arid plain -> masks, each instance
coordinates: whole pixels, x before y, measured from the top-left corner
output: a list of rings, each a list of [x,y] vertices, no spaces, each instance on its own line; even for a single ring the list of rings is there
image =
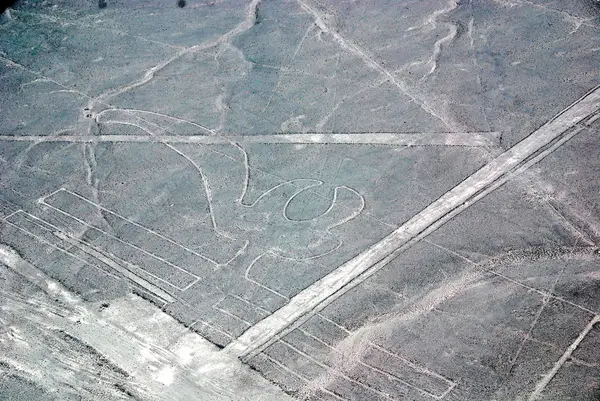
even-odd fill
[[[593,0],[413,0],[397,1],[285,0],[177,1],[165,0],[19,0],[0,19],[0,400],[323,400],[327,401],[444,400],[600,400],[600,4]]]

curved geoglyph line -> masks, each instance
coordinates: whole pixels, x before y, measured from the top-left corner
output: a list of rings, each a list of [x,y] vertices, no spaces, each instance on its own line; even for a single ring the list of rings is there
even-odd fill
[[[291,184],[293,186],[294,183],[305,182],[312,182],[312,184],[300,187],[296,187],[296,190],[286,202],[286,206],[292,198],[293,198],[302,192],[311,188],[319,186],[323,184],[323,182],[319,180],[300,178],[301,179],[296,179],[285,181],[281,183],[274,186],[260,195],[258,198],[251,203],[243,203],[243,201],[239,201],[238,204],[243,207],[249,208],[253,208],[262,200],[272,193],[279,189]],[[245,188],[247,188],[247,184],[246,182]],[[283,216],[285,219],[285,214]]]
[[[600,85],[594,88],[514,146],[500,154],[436,200],[388,235],[297,294],[284,306],[246,331],[234,342],[227,346],[225,350],[245,359],[252,357],[274,342],[278,338],[304,322],[309,317],[367,279],[385,266],[399,254],[478,201],[550,154],[575,135],[588,127],[596,120],[600,107]]]
[[[164,145],[176,153],[183,158],[197,171],[202,183],[202,187],[206,197],[208,206],[212,229],[219,235],[230,239],[234,239],[232,236],[225,232],[220,230],[217,225],[213,208],[212,199],[212,194],[209,183],[201,167],[188,156],[169,143],[161,142]],[[126,121],[122,121],[110,120],[102,123],[128,125],[138,128],[151,135],[155,135],[154,133],[141,125]]]
[[[322,214],[306,220],[297,220],[289,219],[286,214],[287,208],[294,198],[302,192],[308,189],[325,184],[322,180],[306,179],[301,179],[289,180],[277,185],[264,193],[257,200],[251,204],[245,204],[243,200],[247,193],[250,179],[250,172],[249,157],[247,151],[238,143],[230,139],[232,145],[241,152],[244,163],[245,175],[242,190],[240,196],[237,200],[237,203],[242,206],[247,206],[251,207],[255,205],[258,200],[268,193],[280,186],[290,183],[307,180],[316,182],[316,184],[308,187],[302,188],[291,196],[284,205],[283,214],[287,221],[306,221],[318,218],[323,216],[330,212],[334,206],[337,199],[339,189],[344,188],[356,194],[361,199],[361,205],[358,211],[351,214],[351,216],[336,224],[328,227],[331,228],[342,224],[357,216],[365,208],[365,201],[363,196],[356,190],[347,186],[338,186],[334,188],[334,195],[331,204],[327,210]]]
[[[272,293],[286,300],[290,298],[270,288],[251,278],[250,277],[250,272],[256,263],[261,259],[267,255],[271,254],[270,252],[266,252],[261,254],[254,258],[248,266],[245,271],[245,275],[244,276],[246,280]]]
[[[334,237],[338,242],[337,246],[326,252],[308,257],[300,258],[293,258],[278,254],[278,256],[288,260],[292,260],[303,261],[316,259],[330,254],[338,250],[343,246],[344,242],[331,233],[331,229],[342,225],[358,216],[365,209],[365,199],[360,193],[352,188],[345,186],[338,186],[334,188],[334,194],[330,205],[326,211],[319,215],[305,220],[297,220],[289,219],[286,214],[289,203],[299,194],[305,190],[303,190],[298,192],[291,197],[286,203],[283,210],[283,214],[286,220],[292,222],[306,222],[320,219],[328,215],[334,208],[336,204],[339,190],[344,189],[354,193],[360,201],[360,206],[347,216],[336,222],[326,226],[324,232]]]
[[[325,233],[336,240],[336,245],[332,248],[324,252],[314,254],[305,257],[289,256],[283,251],[271,249],[271,253],[286,260],[301,261],[316,259],[325,256],[334,252],[341,248],[344,243],[340,238],[332,233],[330,230],[347,222],[359,215],[365,207],[364,197],[351,188],[344,186],[339,186],[334,189],[334,194],[329,206],[324,212],[317,216],[302,220],[290,219],[287,213],[289,205],[297,196],[306,191],[324,184],[322,180],[306,179],[297,179],[284,182],[275,186],[262,194],[253,202],[249,204],[241,203],[242,207],[251,208],[255,206],[268,195],[279,189],[288,185],[294,185],[305,181],[307,184],[300,188],[296,189],[294,193],[290,196],[281,208],[281,215],[284,220],[294,225],[306,225],[308,230],[312,230],[318,233]],[[315,223],[321,221],[333,211],[336,206],[340,209],[352,209],[346,216],[328,224],[323,227],[313,228],[309,226],[315,226]],[[339,192],[343,189],[347,190],[356,196],[359,203],[358,207],[346,208],[338,203]]]
[[[336,186],[334,189],[334,194],[329,207],[321,214],[308,219],[300,220],[290,219],[287,215],[287,209],[289,205],[295,197],[308,188],[306,188],[298,192],[288,199],[284,206],[283,214],[287,221],[298,222],[308,221],[321,218],[327,216],[332,211],[336,204],[339,191],[342,189],[348,190],[356,195],[360,201],[360,206],[347,216],[336,223],[329,225],[326,229],[328,230],[341,225],[351,220],[359,215],[364,210],[366,203],[363,195],[351,187],[345,186]],[[324,184],[321,180],[319,185]]]
[[[314,184],[301,188],[289,197],[282,209],[282,215],[284,219],[290,222],[299,223],[317,220],[329,214],[337,204],[339,189],[345,189],[357,195],[360,201],[360,205],[358,209],[353,211],[350,215],[337,222],[325,227],[324,232],[331,234],[330,230],[351,220],[360,214],[365,207],[365,199],[360,193],[352,188],[345,186],[338,186],[334,188],[334,194],[329,207],[325,212],[320,215],[304,220],[296,220],[288,218],[287,211],[289,205],[300,193],[324,184],[322,180],[306,179],[301,179],[289,180],[277,185],[260,195],[255,201],[250,204],[246,204],[243,200],[247,193],[249,185],[250,173],[249,156],[245,149],[238,143],[232,141],[232,143],[241,153],[244,161],[245,175],[242,190],[237,202],[240,206],[247,207],[253,207],[263,198],[280,187],[298,182],[309,181],[315,182]],[[338,239],[338,244],[332,249],[327,252],[303,258],[288,257],[276,251],[275,254],[280,257],[289,260],[301,261],[315,259],[325,256],[336,251],[343,245],[343,241]]]
[[[213,130],[200,124],[184,119],[162,113],[146,110],[137,109],[129,108],[111,108],[103,110],[95,115],[97,122],[110,122],[113,120],[101,121],[98,118],[103,114],[108,112],[121,111],[128,114],[134,113],[147,114],[152,115],[176,121],[182,123],[189,124],[193,126],[201,129],[211,134],[216,135],[216,132]],[[143,121],[156,125],[157,127],[162,128],[158,124],[144,120]]]
[[[304,220],[296,220],[288,218],[287,211],[290,203],[301,193],[307,190],[324,184],[322,180],[306,179],[300,179],[288,180],[274,186],[263,193],[251,203],[244,202],[249,186],[251,168],[250,168],[248,152],[238,143],[206,127],[191,121],[156,112],[137,109],[121,109],[111,108],[102,111],[95,115],[96,121],[104,123],[129,125],[140,129],[150,136],[157,136],[147,125],[151,125],[161,130],[171,131],[154,122],[138,117],[136,113],[152,115],[171,120],[198,128],[212,135],[220,136],[240,152],[244,167],[244,176],[240,195],[235,202],[238,206],[245,208],[253,208],[270,194],[287,185],[296,185],[300,183],[310,183],[310,185],[302,185],[288,198],[282,208],[282,217],[287,221],[294,223],[313,222],[329,214],[337,204],[339,191],[345,189],[356,195],[359,199],[360,205],[339,221],[328,225],[322,231],[331,235],[329,230],[345,223],[354,218],[361,213],[365,206],[364,197],[354,189],[346,186],[339,186],[334,188],[334,194],[328,209],[320,215]],[[235,239],[231,234],[221,229],[217,221],[213,203],[213,194],[208,180],[201,167],[193,159],[171,144],[160,141],[166,146],[190,163],[198,173],[201,180],[203,191],[207,199],[208,206],[212,229],[219,235],[231,239]],[[337,246],[327,252],[304,258],[289,257],[283,254],[277,253],[280,257],[290,260],[306,260],[319,258],[335,251],[344,244],[339,238]],[[120,113],[142,120],[145,124],[136,123],[117,118]],[[247,240],[243,248],[226,263],[230,263],[243,253],[249,245]],[[117,114],[116,118],[111,116],[105,119],[101,117],[110,113]]]
[[[201,167],[187,155],[171,144],[162,141],[162,143],[167,147],[185,159],[197,171],[202,183],[203,191],[207,199],[207,201],[212,228],[217,234],[230,239],[235,239],[227,232],[220,230],[217,224],[213,207],[213,201],[212,192],[208,180]],[[96,115],[97,122],[113,124],[120,124],[133,126],[142,130],[151,136],[155,136],[156,133],[139,124],[124,120],[109,119],[101,122],[99,118],[102,114],[109,112],[123,112],[136,118],[135,113],[144,113],[174,120],[182,123],[186,123],[206,131],[212,134],[213,131],[199,124],[160,113],[136,109],[106,109]],[[152,121],[142,120],[146,123],[154,126],[159,129],[164,130],[160,125]]]

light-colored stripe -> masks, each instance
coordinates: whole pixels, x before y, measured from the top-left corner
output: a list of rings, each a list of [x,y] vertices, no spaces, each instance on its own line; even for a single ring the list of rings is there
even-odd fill
[[[535,389],[527,400],[531,401],[538,400],[540,395],[557,373],[587,335],[600,320],[600,316],[595,315],[592,319],[576,339],[566,350],[559,360],[555,364],[551,370],[538,382]]]
[[[322,304],[330,302],[345,292],[349,285],[354,286],[363,281],[375,271],[381,268],[401,251],[434,230],[446,221],[498,187],[512,174],[519,173],[550,153],[581,129],[581,125],[573,128],[600,109],[600,87],[597,87],[517,144],[494,159],[486,165],[449,191],[386,237],[366,250],[362,252],[296,295],[284,306],[246,331],[234,342],[224,349],[241,357],[250,357],[271,341],[287,328]]]
[[[132,294],[110,300],[110,305],[99,308],[104,301],[86,302],[32,264],[21,258],[14,249],[0,243],[0,262],[16,273],[26,282],[30,282],[42,290],[35,292],[21,285],[21,280],[6,281],[0,289],[2,298],[1,319],[8,322],[17,336],[3,336],[2,360],[19,367],[25,378],[31,378],[39,387],[56,389],[57,399],[67,399],[62,395],[72,394],[72,389],[84,388],[88,394],[105,394],[100,399],[122,399],[123,392],[114,391],[114,384],[119,383],[134,394],[129,399],[183,401],[193,400],[212,401],[295,401],[280,389],[229,355],[219,352],[218,348],[197,334],[185,328],[173,318],[153,305]],[[90,347],[83,359],[80,347],[74,347],[71,353],[65,346],[74,344],[63,340],[68,335],[74,340]],[[96,351],[109,361],[102,367],[93,368],[88,363]],[[39,355],[43,355],[47,363],[39,363]],[[102,379],[96,376],[96,372],[102,372]],[[117,367],[125,372],[118,373]]]
[[[137,284],[155,296],[167,303],[172,303],[176,300],[169,294],[160,288],[128,270],[127,268],[123,267],[110,258],[104,255],[90,246],[67,235],[67,234],[57,231],[53,234],[61,239],[78,248],[84,252],[94,257],[115,270],[128,279]]]
[[[166,143],[213,144],[230,144],[231,141],[248,144],[372,144],[402,146],[452,146],[475,147],[488,147],[499,146],[500,132],[463,132],[461,133],[311,133],[289,134],[249,135],[188,135],[184,136],[172,135],[100,135],[96,136],[84,135],[45,135],[0,136],[0,141],[51,142],[79,142],[83,143],[96,142]]]

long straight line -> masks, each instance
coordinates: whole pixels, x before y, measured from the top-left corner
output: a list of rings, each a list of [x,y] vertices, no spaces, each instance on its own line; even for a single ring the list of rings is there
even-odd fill
[[[225,350],[243,358],[250,358],[273,341],[285,330],[321,305],[329,303],[343,294],[347,289],[359,284],[394,258],[399,253],[436,229],[450,219],[503,184],[509,178],[525,170],[561,146],[564,142],[583,129],[584,120],[600,110],[600,85],[592,90],[548,122],[508,150],[501,154],[432,203],[423,210],[383,239],[340,266],[293,297],[287,304],[246,331],[238,339],[227,346]]]
[[[538,382],[535,389],[527,400],[532,401],[539,399],[540,395],[557,373],[587,335],[600,320],[600,316],[595,315],[575,340],[565,351],[559,360],[555,364],[551,370]]]
[[[385,132],[365,133],[349,133],[301,133],[254,135],[157,135],[28,135],[0,135],[0,141],[47,142],[73,142],[80,143],[103,142],[161,143],[216,144],[230,144],[232,141],[249,144],[372,144],[404,146],[452,146],[475,147],[495,147],[499,145],[500,132],[468,132],[446,133],[427,132],[423,133],[389,133]]]
[[[78,248],[85,253],[94,257],[115,270],[153,295],[159,298],[166,303],[171,303],[175,302],[175,298],[165,291],[122,266],[112,259],[106,256],[97,250],[81,241],[59,231],[52,233],[57,237]]]

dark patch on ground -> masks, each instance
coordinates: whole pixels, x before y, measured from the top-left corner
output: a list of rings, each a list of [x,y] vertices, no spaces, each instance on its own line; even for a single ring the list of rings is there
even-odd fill
[[[115,383],[114,386],[115,390],[116,389],[127,396],[135,400],[137,400],[140,398],[130,390],[122,383]]]
[[[591,280],[587,281],[570,282],[566,283],[557,285],[557,292],[562,293],[568,294],[574,298],[575,302],[585,304],[589,301],[592,301],[600,297],[600,280]]]
[[[113,363],[97,351],[96,349],[77,338],[62,330],[59,330],[60,335],[65,342],[70,343],[75,347],[81,349],[83,353],[92,356],[96,361],[96,365],[100,367],[105,367],[127,378],[129,375],[128,373]]]
[[[7,8],[12,7],[16,2],[16,0],[3,0],[5,1],[0,1],[0,13],[4,12]]]
[[[11,369],[11,365],[4,361],[0,361],[0,370],[9,370]]]
[[[15,401],[29,401],[33,400],[40,401],[54,399],[46,391],[34,382],[19,375],[12,374],[8,374],[0,378],[0,399]]]
[[[261,23],[262,21],[262,19],[260,11],[261,3],[259,3],[255,8],[254,14],[255,12],[255,18],[254,25],[257,25]]]

